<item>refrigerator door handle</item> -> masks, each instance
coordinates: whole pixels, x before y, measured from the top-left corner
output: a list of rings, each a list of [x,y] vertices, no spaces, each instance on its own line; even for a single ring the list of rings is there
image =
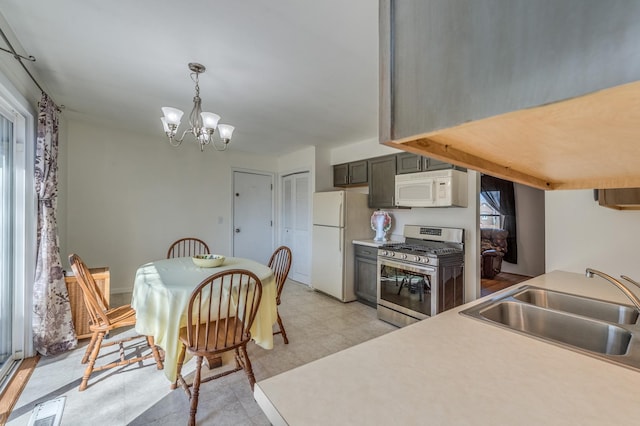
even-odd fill
[[[343,246],[343,240],[344,234],[341,229],[341,233],[340,231],[338,240],[339,244],[338,250],[341,254]]]
[[[343,214],[344,216],[344,211],[343,206],[341,201],[338,207],[339,209],[339,226],[342,227],[344,226],[344,219]]]

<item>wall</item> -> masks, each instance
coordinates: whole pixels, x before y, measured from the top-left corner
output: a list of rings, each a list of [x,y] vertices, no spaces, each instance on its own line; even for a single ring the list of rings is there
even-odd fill
[[[399,153],[403,151],[383,145],[378,142],[378,138],[348,144],[331,150],[330,159],[330,164],[333,165],[338,164],[386,155]]]
[[[315,152],[315,160],[314,177],[313,181],[315,185],[313,192],[331,190],[333,187],[333,172],[330,159],[331,153],[330,149],[323,147],[316,147]]]
[[[67,128],[66,155],[67,173],[66,242],[61,251],[64,266],[69,267],[66,258],[72,252],[78,253],[89,266],[110,266],[112,293],[131,291],[137,267],[145,262],[166,257],[166,251],[170,243],[179,238],[192,235],[204,239],[213,251],[229,255],[231,251],[231,234],[232,167],[272,172],[277,170],[277,158],[235,152],[232,144],[228,151],[218,152],[209,147],[203,152],[188,138],[182,146],[175,148],[170,146],[161,132],[155,137],[123,131],[115,128],[69,119]]]
[[[587,267],[598,269],[615,277],[623,274],[640,280],[639,244],[640,238],[640,211],[619,211],[599,206],[594,200],[592,190],[572,190],[570,191],[549,191],[545,193],[546,245],[546,271],[561,270],[583,273]]]
[[[502,262],[502,271],[521,275],[534,276],[544,274],[545,270],[545,221],[544,212],[545,198],[544,191],[516,183],[514,185],[517,219],[518,263],[514,264],[506,262]]]

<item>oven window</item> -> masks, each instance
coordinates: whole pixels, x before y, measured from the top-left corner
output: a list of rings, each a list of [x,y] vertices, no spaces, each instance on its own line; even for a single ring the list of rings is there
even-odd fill
[[[392,304],[397,309],[404,311],[418,312],[431,317],[431,273],[427,272],[418,272],[396,266],[380,264],[380,299],[387,304]]]

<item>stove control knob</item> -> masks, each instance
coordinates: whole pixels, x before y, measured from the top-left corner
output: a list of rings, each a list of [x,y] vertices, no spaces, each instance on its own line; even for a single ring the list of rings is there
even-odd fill
[[[427,263],[429,263],[429,259],[428,257],[423,259],[423,263],[429,264]]]
[[[403,259],[407,259],[407,255],[406,254],[402,254],[401,257]]]
[[[387,256],[388,254],[388,252],[384,250],[381,250],[380,253],[382,256]]]
[[[422,258],[419,256],[415,256],[415,257],[414,261],[417,262],[422,262]]]
[[[395,257],[396,253],[395,252],[391,252],[388,254],[392,257]]]

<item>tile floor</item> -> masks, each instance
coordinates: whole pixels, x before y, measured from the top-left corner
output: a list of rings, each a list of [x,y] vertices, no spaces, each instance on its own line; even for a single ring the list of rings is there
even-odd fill
[[[94,374],[89,382],[89,388],[83,392],[77,391],[84,368],[80,363],[86,343],[85,339],[77,350],[54,357],[41,359],[25,389],[16,404],[7,424],[11,426],[27,425],[35,404],[65,395],[67,399],[61,425],[169,425],[186,424],[189,406],[187,398],[182,389],[171,391],[165,375],[156,369],[152,358],[145,361],[142,366],[136,365],[112,369]],[[394,330],[397,328],[377,319],[375,309],[357,302],[343,304],[293,281],[288,281],[285,287],[280,310],[290,343],[285,346],[280,335],[274,336],[274,350],[265,350],[251,343],[248,348],[257,382]],[[201,425],[270,425],[255,401],[244,372],[238,372],[202,385],[197,420]],[[184,366],[184,372],[193,369],[194,359]],[[138,350],[148,351],[143,344]]]

